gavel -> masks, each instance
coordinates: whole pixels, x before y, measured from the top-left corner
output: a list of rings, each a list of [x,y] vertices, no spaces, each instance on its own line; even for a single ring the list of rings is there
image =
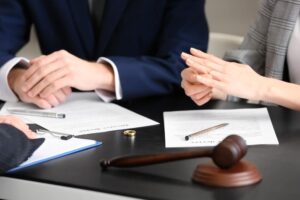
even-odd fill
[[[227,137],[214,148],[205,148],[197,150],[181,152],[173,152],[161,153],[146,155],[125,156],[123,157],[114,158],[110,160],[105,160],[101,161],[101,166],[104,170],[109,167],[132,167],[141,166],[160,163],[180,160],[193,158],[206,157],[211,157],[215,164],[222,169],[226,169],[231,167],[237,163],[242,158],[243,158],[247,151],[247,146],[243,138],[237,135],[231,135]]]
[[[256,183],[262,179],[260,174],[254,165],[248,162],[239,161],[247,154],[247,146],[245,140],[241,137],[237,135],[231,135],[227,137],[216,146],[212,148],[204,148],[192,151],[159,153],[146,155],[138,155],[118,157],[108,160],[102,160],[100,164],[103,170],[105,170],[110,167],[117,167],[121,168],[136,167],[167,162],[188,159],[192,158],[211,157],[215,165],[198,165],[193,175],[193,180],[196,182],[212,186],[231,187],[235,187],[248,185]]]

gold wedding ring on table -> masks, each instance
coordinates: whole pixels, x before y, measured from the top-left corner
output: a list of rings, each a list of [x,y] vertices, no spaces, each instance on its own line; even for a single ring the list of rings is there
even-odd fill
[[[136,135],[136,131],[134,130],[125,130],[124,132],[123,130],[123,135],[130,137],[134,137]]]

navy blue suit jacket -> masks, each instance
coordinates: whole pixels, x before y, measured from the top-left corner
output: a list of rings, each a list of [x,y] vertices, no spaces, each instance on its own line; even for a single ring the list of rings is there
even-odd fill
[[[31,24],[35,26],[42,53],[47,54],[63,49],[85,60],[95,60],[102,56],[107,57],[115,63],[118,69],[124,99],[128,99],[157,94],[164,94],[169,93],[179,86],[181,80],[180,73],[185,66],[180,57],[180,52],[188,51],[191,46],[206,51],[208,38],[208,29],[204,11],[205,0],[107,0],[99,35],[95,36],[91,22],[88,0],[0,0],[0,66],[13,57],[16,52],[28,41]]]

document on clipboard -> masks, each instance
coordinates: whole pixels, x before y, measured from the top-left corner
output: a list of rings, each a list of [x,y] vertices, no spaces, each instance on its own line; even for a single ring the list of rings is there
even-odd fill
[[[91,140],[87,139],[72,138],[68,140],[64,140],[56,138],[46,137],[44,142],[32,155],[29,159],[18,166],[8,171],[8,173],[17,171],[21,169],[42,163],[55,159],[66,156],[72,154],[98,146],[102,144],[100,141]]]

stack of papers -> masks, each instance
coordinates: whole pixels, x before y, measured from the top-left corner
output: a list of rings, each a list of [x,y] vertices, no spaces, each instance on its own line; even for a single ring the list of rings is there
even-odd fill
[[[253,109],[209,110],[176,111],[172,112],[164,112],[165,143],[166,147],[192,147],[211,146],[215,146],[227,136],[233,134],[239,135],[246,140],[247,145],[270,144],[279,144],[274,130],[267,110],[266,108],[259,108],[257,109]],[[194,137],[187,141],[185,140],[185,136],[223,123],[229,123],[226,126]]]
[[[118,105],[111,103],[102,102],[96,94],[91,92],[90,93],[80,92],[78,93],[73,93],[66,102],[54,108],[44,110],[40,109],[33,105],[20,102],[6,102],[2,108],[0,114],[10,114],[7,109],[18,109],[59,113],[65,114],[66,118],[54,118],[35,116],[18,115],[18,117],[22,118],[28,123],[35,123],[51,131],[60,132],[75,135],[81,135],[93,133],[97,133],[110,131],[155,125],[159,124],[157,122],[133,112]]]
[[[35,123],[53,132],[58,132],[77,136],[87,134],[104,132],[108,131],[155,125],[159,124],[154,121],[115,104],[102,102],[94,92],[86,93],[81,93],[73,93],[66,102],[54,108],[43,110],[33,105],[20,102],[6,102],[2,108],[0,114],[6,115],[11,114],[8,110],[18,110],[25,111],[25,114],[14,114],[23,119],[27,123]],[[86,139],[72,138],[68,140],[62,140],[49,134],[42,137],[45,137],[45,141],[34,153],[28,160],[10,171],[11,172],[33,165],[81,151],[90,148],[100,145],[101,142]],[[58,113],[66,117],[64,118],[55,118],[39,116],[31,116],[30,113],[38,113],[36,112]]]

